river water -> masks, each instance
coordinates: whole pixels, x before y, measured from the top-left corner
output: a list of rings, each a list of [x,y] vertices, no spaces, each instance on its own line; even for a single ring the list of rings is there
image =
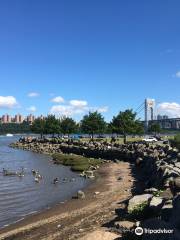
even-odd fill
[[[18,139],[18,136],[10,137],[6,137],[0,136],[0,228],[1,228],[22,219],[27,215],[40,211],[71,198],[78,190],[82,189],[88,185],[89,181],[86,180],[70,170],[69,167],[65,167],[60,165],[54,165],[51,160],[50,156],[35,153],[11,148],[8,145]],[[17,176],[3,176],[2,172],[3,168],[14,171],[20,171],[21,167],[25,167],[25,172],[24,177],[21,178]],[[39,172],[44,178],[38,183],[35,182],[31,169],[39,170]],[[55,185],[51,183],[56,176],[60,179],[59,183]],[[63,178],[68,178],[64,182]]]

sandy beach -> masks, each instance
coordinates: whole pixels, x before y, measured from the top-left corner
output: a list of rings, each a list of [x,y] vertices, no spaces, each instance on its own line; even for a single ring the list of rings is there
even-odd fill
[[[85,199],[72,199],[64,203],[60,203],[52,208],[30,216],[23,220],[0,230],[0,239],[27,240],[29,239],[34,240],[40,239],[38,240],[54,240],[58,239],[65,240],[80,239],[87,240],[95,236],[100,239],[114,239],[120,236],[116,234],[107,232],[105,231],[109,229],[103,227],[115,217],[115,209],[122,207],[123,203],[122,202],[131,196],[132,180],[130,164],[126,162],[122,162],[118,163],[106,163],[100,168],[96,174],[97,176],[93,183],[88,188],[84,190],[86,196]]]

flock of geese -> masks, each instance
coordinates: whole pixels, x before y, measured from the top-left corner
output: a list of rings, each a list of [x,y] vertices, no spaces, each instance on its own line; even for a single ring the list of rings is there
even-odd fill
[[[16,171],[10,171],[6,169],[3,168],[3,176],[16,176],[20,177],[20,178],[25,176],[25,170],[23,166],[21,169],[22,170],[18,172]],[[39,183],[43,178],[43,177],[39,172],[38,170],[32,169],[31,171],[34,177],[34,181],[37,183]],[[57,184],[59,181],[60,180],[56,177],[57,178],[54,178],[52,182],[53,184]],[[67,178],[63,178],[62,182],[67,182],[68,180]],[[75,180],[75,178],[70,179],[71,182],[74,182]]]
[[[25,175],[25,170],[23,166],[21,169],[21,171],[17,172],[19,171],[10,171],[6,169],[3,168],[3,175],[6,176],[13,176],[24,177]],[[36,170],[32,169],[31,171],[34,177],[34,181],[37,182],[38,182],[42,179],[42,175],[40,175],[38,170]]]

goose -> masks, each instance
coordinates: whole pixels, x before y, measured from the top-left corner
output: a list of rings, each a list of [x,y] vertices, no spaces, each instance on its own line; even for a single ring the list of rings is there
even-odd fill
[[[39,178],[37,177],[34,178],[35,182],[39,182]]]

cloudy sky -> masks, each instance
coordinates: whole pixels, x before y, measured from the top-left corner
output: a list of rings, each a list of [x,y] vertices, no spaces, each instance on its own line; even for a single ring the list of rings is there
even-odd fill
[[[18,112],[26,115],[33,112],[35,115],[52,113],[58,115],[69,115],[79,120],[85,112],[97,110],[102,113],[108,121],[120,110],[128,108],[136,108],[143,102],[146,97],[155,99],[157,104],[156,113],[167,114],[172,117],[180,116],[180,16],[179,12],[180,6],[180,0],[154,0],[150,1],[138,0],[115,1],[105,0],[93,0],[89,1],[79,0],[53,0],[33,0],[29,1],[19,0],[0,1],[0,115],[6,113],[14,114]],[[141,111],[140,116],[144,118]]]

